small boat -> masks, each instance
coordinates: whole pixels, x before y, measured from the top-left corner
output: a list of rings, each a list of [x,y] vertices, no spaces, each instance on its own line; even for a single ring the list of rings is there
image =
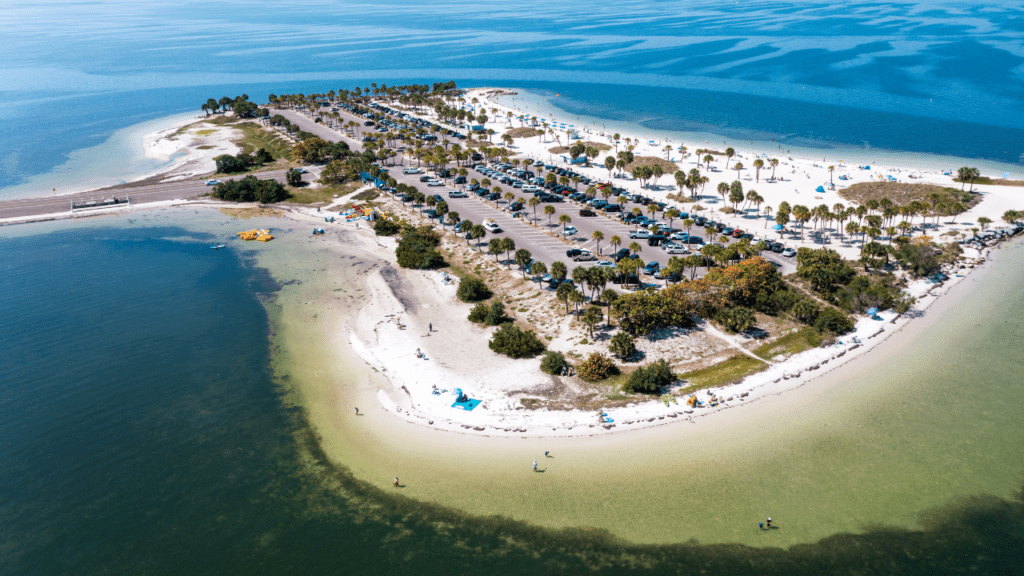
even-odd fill
[[[224,248],[227,246],[223,244],[219,244],[219,245],[210,246],[211,249],[219,250],[220,248]]]

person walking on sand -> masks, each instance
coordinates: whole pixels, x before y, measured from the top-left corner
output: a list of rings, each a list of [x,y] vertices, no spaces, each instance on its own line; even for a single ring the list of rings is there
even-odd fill
[[[533,471],[536,472],[537,472],[538,464],[536,460],[534,460],[533,463]]]
[[[399,478],[395,476],[393,485],[396,487],[399,487]]]
[[[359,411],[358,407],[355,407],[355,415],[359,416]]]
[[[547,459],[549,456],[549,451],[546,450],[544,454]]]
[[[432,332],[432,323],[428,323],[428,332]]]
[[[772,527],[772,520],[769,516],[769,518],[767,518],[767,527],[770,528]]]
[[[764,530],[764,523],[760,522],[759,523],[758,522],[760,531],[761,530]]]

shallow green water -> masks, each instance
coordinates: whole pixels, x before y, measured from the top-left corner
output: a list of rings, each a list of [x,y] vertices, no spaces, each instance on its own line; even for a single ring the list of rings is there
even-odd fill
[[[798,526],[856,526],[845,534],[782,549],[728,544],[633,545],[594,528],[551,530],[514,520],[475,516],[377,488],[327,460],[303,410],[293,408],[269,373],[271,349],[263,300],[302,294],[301,285],[282,286],[256,268],[248,247],[216,252],[206,246],[231,231],[275,222],[238,222],[211,215],[198,222],[182,212],[153,212],[135,220],[21,227],[0,239],[0,307],[6,320],[0,343],[0,574],[134,573],[492,573],[496,574],[623,573],[912,573],[1021,571],[1024,513],[1017,491],[1021,486],[1020,348],[1024,330],[1017,322],[1024,303],[1007,288],[1020,280],[1024,251],[1013,248],[975,289],[978,293],[905,349],[905,358],[881,359],[862,374],[871,384],[829,388],[802,405],[785,405],[772,422],[751,422],[741,451],[728,435],[675,450],[637,443],[638,467],[631,485],[612,472],[592,484],[618,487],[602,503],[609,518],[624,517],[620,505],[628,499],[642,505],[685,498],[699,524],[709,525],[759,501],[780,522],[780,545]],[[517,498],[567,506],[586,518],[590,491],[565,488],[557,479],[540,494]],[[680,451],[698,461],[687,478],[673,474],[671,454]],[[503,478],[495,499],[511,499],[522,483]],[[650,530],[671,529],[661,519],[647,515]],[[589,465],[609,467],[614,454]],[[465,481],[468,485],[486,476],[478,470]],[[287,244],[265,246],[270,257]],[[842,520],[861,509],[864,519]],[[490,474],[505,475],[500,464]]]

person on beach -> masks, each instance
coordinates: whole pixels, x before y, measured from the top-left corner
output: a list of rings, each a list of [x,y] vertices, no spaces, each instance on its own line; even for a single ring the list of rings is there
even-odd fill
[[[549,451],[544,451],[546,452],[544,454],[547,459],[549,456]]]
[[[537,470],[538,464],[536,460],[534,461],[533,462],[533,471],[536,472],[537,472]]]
[[[358,407],[355,407],[355,415],[359,416],[359,411]]]
[[[767,527],[770,528],[772,527],[772,520],[769,516],[769,518],[767,518]]]
[[[760,531],[761,530],[764,530],[764,523],[760,522],[759,523],[758,522]]]
[[[395,476],[393,485],[396,487],[400,486],[399,485],[399,478]]]
[[[428,332],[432,332],[432,323],[428,323]]]

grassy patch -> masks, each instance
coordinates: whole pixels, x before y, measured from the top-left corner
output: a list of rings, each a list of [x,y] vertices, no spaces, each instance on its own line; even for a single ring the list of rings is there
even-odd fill
[[[980,202],[980,195],[963,192],[954,188],[928,184],[924,184],[896,182],[864,182],[853,184],[846,188],[837,191],[843,199],[861,204],[865,203],[869,200],[880,200],[887,197],[896,205],[905,205],[915,200],[930,206],[929,195],[938,194],[944,200],[954,200],[964,202],[969,208]]]
[[[589,141],[585,141],[583,144],[588,147],[593,147],[602,152],[609,150],[613,147],[607,144]],[[554,154],[567,154],[571,146],[557,146],[550,149],[548,151]]]
[[[625,169],[627,173],[631,172],[636,167],[644,165],[654,165],[656,164],[661,166],[665,175],[670,177],[679,168],[677,165],[667,160],[661,158],[649,156],[637,156],[632,163],[628,164]]]
[[[1019,187],[1024,186],[1024,181],[1018,180],[1014,180],[996,179],[988,177],[979,177],[972,182],[975,184],[995,185],[1006,186],[1015,186]],[[954,181],[959,182],[963,182],[958,178],[954,178]],[[971,180],[967,180],[967,184],[971,184]]]
[[[541,132],[531,127],[518,127],[505,132],[514,138],[524,138],[538,136]]]
[[[197,130],[195,133],[196,135],[202,137],[209,136],[215,133],[216,133],[216,129],[200,129],[202,130]]]
[[[681,374],[679,378],[684,381],[684,388],[679,392],[688,393],[703,389],[724,386],[738,381],[749,375],[765,370],[769,365],[743,354],[738,354],[726,360],[710,367]]]
[[[314,188],[307,186],[299,187],[285,186],[289,194],[288,202],[301,204],[324,203],[331,203],[335,194],[340,197],[350,194],[362,185],[359,181],[337,185],[321,186]]]
[[[241,122],[231,126],[243,132],[243,138],[238,143],[244,153],[252,153],[261,148],[266,149],[275,159],[287,161],[291,159],[293,146],[274,132],[268,131],[254,122]]]
[[[212,149],[215,147],[208,145],[202,145],[197,147],[198,150],[205,150]]]
[[[764,344],[752,352],[762,358],[771,359],[781,355],[796,354],[818,346],[821,342],[821,337],[813,327],[806,327],[794,332],[786,335],[773,342]]]

